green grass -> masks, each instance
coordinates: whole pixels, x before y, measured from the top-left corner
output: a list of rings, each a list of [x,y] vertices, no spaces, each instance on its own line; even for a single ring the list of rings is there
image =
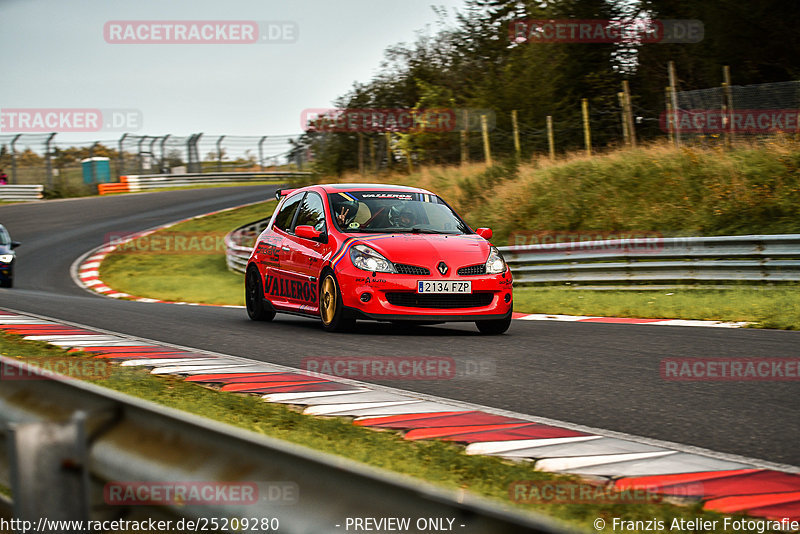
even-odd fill
[[[752,327],[800,330],[800,286],[789,286],[784,288],[755,288],[709,289],[685,287],[653,290],[589,290],[546,287],[542,288],[528,287],[514,288],[515,311],[526,313],[568,314],[650,318],[673,318],[753,322]]]
[[[515,312],[653,318],[670,318],[750,322],[756,328],[800,329],[800,286],[792,285],[779,288],[756,288],[744,286],[727,289],[707,289],[696,287],[679,287],[661,290],[580,290],[562,287],[515,287]],[[242,276],[225,268],[224,249],[213,255],[134,253],[122,250],[109,255],[100,268],[101,278],[112,288],[137,296],[164,300],[216,304],[243,305]],[[176,233],[212,235],[219,237],[236,227],[267,216],[275,205],[257,205],[189,221],[157,233],[163,235]]]
[[[440,441],[405,441],[396,431],[376,431],[353,425],[349,418],[307,416],[288,406],[263,402],[258,396],[227,393],[184,381],[176,376],[153,377],[144,369],[115,366],[105,379],[89,381],[97,385],[248,430],[284,440],[427,481],[447,489],[463,489],[506,505],[546,514],[573,526],[593,532],[592,521],[600,516],[609,523],[614,516],[628,520],[648,520],[654,518],[669,522],[674,518],[701,518],[721,521],[722,514],[702,511],[699,504],[682,507],[667,503],[558,503],[514,502],[509,493],[510,485],[516,481],[577,481],[578,478],[537,471],[530,462],[512,462],[495,457],[467,456],[462,446]],[[86,359],[91,357],[79,352],[71,352],[39,342],[23,341],[21,337],[3,332],[0,336],[0,353],[33,364],[46,366],[55,359]]]
[[[482,164],[425,167],[410,174],[399,171],[362,176],[354,173],[339,177],[322,177],[327,181],[357,182],[374,181],[423,187],[443,196],[472,227],[488,226],[494,229],[496,245],[505,245],[513,232],[537,231],[568,232],[588,231],[599,232],[646,231],[668,236],[800,233],[800,143],[787,140],[756,145],[739,145],[732,149],[688,147],[677,149],[663,142],[632,149],[620,149],[593,156],[575,153],[551,162],[543,157],[521,162],[501,162],[489,168]]]
[[[228,270],[225,264],[223,238],[225,234],[237,227],[270,216],[275,206],[274,200],[204,217],[194,219],[160,231],[144,240],[138,241],[146,250],[148,244],[159,243],[162,249],[166,247],[168,237],[182,236],[189,240],[209,238],[213,243],[212,248],[202,247],[198,250],[188,246],[178,250],[172,246],[172,253],[161,253],[150,250],[140,251],[124,246],[107,256],[100,267],[100,276],[111,288],[136,296],[171,301],[243,305],[243,276]]]

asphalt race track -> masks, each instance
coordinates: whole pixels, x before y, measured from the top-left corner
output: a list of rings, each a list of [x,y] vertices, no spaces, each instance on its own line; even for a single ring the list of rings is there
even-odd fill
[[[685,444],[800,467],[800,381],[678,382],[661,379],[660,364],[664,358],[703,357],[800,358],[800,332],[516,320],[506,336],[481,337],[473,324],[455,324],[405,329],[374,323],[361,323],[354,334],[325,334],[315,321],[278,314],[274,323],[252,323],[241,309],[127,302],[93,295],[74,285],[68,269],[79,256],[103,243],[106,233],[141,230],[186,217],[272,197],[273,186],[249,186],[78,199],[0,206],[0,221],[19,242],[15,289],[0,289],[0,306],[165,342],[235,355],[299,368],[303,358],[325,356],[451,356],[466,365],[471,375],[447,380],[377,381],[384,385],[557,420]]]

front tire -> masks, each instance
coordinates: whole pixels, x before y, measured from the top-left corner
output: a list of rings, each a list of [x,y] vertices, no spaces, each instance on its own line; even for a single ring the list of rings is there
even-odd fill
[[[245,280],[245,297],[247,312],[250,319],[254,321],[272,321],[276,315],[275,311],[267,308],[264,304],[264,291],[260,273],[256,267],[248,268]]]
[[[344,332],[351,331],[355,325],[355,320],[347,312],[343,306],[340,287],[335,277],[332,272],[327,272],[324,276],[320,285],[319,298],[320,317],[322,324],[324,330],[330,332]]]
[[[496,320],[476,321],[476,326],[481,333],[485,335],[499,335],[505,333],[510,327],[512,319],[510,313],[507,318]]]

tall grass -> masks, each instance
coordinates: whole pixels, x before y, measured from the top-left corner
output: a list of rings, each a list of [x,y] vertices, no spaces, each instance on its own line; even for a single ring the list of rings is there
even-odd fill
[[[755,145],[741,145],[728,150],[720,148],[677,148],[661,143],[633,149],[620,149],[596,156],[571,155],[552,162],[542,157],[523,162],[505,161],[490,167],[476,163],[463,166],[427,167],[411,173],[380,173],[366,177],[355,174],[346,175],[340,181],[359,182],[369,180],[423,187],[435,192],[447,200],[472,226],[492,226],[497,244],[505,244],[511,231],[546,230],[575,231],[642,231],[659,232],[665,236],[800,233],[800,144],[790,141]]]

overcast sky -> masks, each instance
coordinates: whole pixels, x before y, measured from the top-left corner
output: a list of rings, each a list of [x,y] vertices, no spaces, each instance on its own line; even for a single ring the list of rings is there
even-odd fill
[[[233,135],[267,135],[300,134],[303,109],[328,107],[356,81],[365,82],[377,71],[386,47],[401,42],[413,42],[417,32],[429,26],[435,32],[437,19],[431,5],[443,6],[450,11],[463,7],[464,0],[155,0],[0,0],[0,71],[3,77],[0,93],[0,109],[27,108],[86,108],[139,110],[144,124],[135,134],[162,135],[185,135],[196,132]],[[283,21],[297,26],[296,42],[257,44],[110,44],[103,35],[107,21]],[[59,133],[60,145],[66,140],[118,139],[119,132],[101,132],[91,134]]]

